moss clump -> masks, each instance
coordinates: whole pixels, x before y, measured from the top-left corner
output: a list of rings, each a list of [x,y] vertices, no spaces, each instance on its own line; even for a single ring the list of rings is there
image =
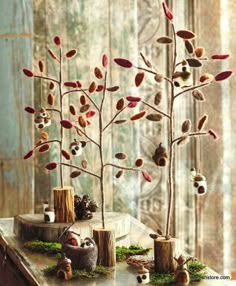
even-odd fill
[[[97,278],[110,275],[113,271],[111,268],[109,268],[101,266],[97,266],[95,270],[90,272],[89,272],[78,270],[73,269],[73,274],[72,279],[88,279]],[[56,265],[51,265],[53,266],[49,266],[42,270],[45,276],[56,276]]]
[[[50,255],[57,255],[61,253],[61,243],[53,242],[47,242],[39,241],[35,240],[37,241],[31,241],[24,243],[24,247],[31,251],[39,253],[42,253]]]
[[[150,284],[161,286],[163,285],[167,285],[173,282],[174,282],[173,275],[171,274],[152,273],[150,275]]]
[[[116,249],[116,258],[117,262],[125,261],[127,258],[133,255],[144,255],[148,254],[148,252],[152,249],[150,248],[144,248],[141,246],[134,244],[132,245],[130,245],[130,247],[121,246],[117,246]]]

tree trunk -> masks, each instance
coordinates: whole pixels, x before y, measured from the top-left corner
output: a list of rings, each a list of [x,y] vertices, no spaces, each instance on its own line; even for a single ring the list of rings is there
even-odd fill
[[[102,266],[109,267],[115,266],[116,262],[115,251],[115,234],[113,230],[103,229],[94,229],[93,232],[93,237],[98,247],[98,257],[97,264]]]
[[[60,188],[62,187],[58,187],[53,189],[54,193],[54,198],[55,218],[55,222],[62,222],[66,223],[75,221],[74,204],[74,191],[72,187],[68,187]]]
[[[166,239],[162,237],[155,240],[154,241],[154,256],[155,268],[155,272],[162,273],[173,273],[176,269],[176,263],[173,257],[175,256],[175,243],[176,239],[174,238],[169,239],[171,240],[166,240]]]

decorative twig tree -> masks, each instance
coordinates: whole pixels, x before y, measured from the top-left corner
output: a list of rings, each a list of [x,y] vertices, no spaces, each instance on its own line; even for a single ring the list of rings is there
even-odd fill
[[[205,113],[199,120],[197,126],[197,130],[192,131],[191,121],[187,118],[182,124],[182,134],[176,137],[174,116],[176,99],[182,95],[191,92],[194,99],[201,101],[205,100],[204,94],[199,89],[227,79],[233,74],[231,70],[221,72],[214,76],[208,73],[201,74],[198,82],[194,86],[191,74],[191,68],[198,68],[202,66],[205,61],[225,60],[230,56],[227,54],[214,54],[209,60],[204,54],[204,49],[201,47],[194,48],[192,41],[195,37],[194,32],[187,30],[180,30],[176,31],[173,19],[173,14],[167,6],[165,2],[162,3],[165,15],[171,27],[172,37],[163,36],[157,39],[157,43],[172,45],[172,52],[171,75],[168,77],[154,70],[151,63],[141,52],[141,56],[146,66],[146,67],[135,66],[130,60],[122,58],[116,58],[115,62],[119,65],[125,68],[134,68],[138,69],[135,79],[135,83],[138,88],[142,82],[146,73],[153,74],[156,82],[160,83],[166,81],[169,85],[168,110],[165,112],[157,108],[161,101],[163,92],[159,91],[154,98],[154,103],[149,103],[140,97],[133,97],[132,101],[136,103],[141,103],[156,113],[150,113],[145,117],[149,120],[159,122],[164,116],[168,121],[168,148],[164,148],[161,143],[156,150],[152,157],[153,160],[158,167],[163,167],[168,165],[168,206],[165,230],[165,235],[159,229],[157,234],[149,234],[154,239],[155,269],[158,272],[173,272],[176,266],[174,259],[174,244],[175,240],[170,233],[170,226],[173,209],[174,186],[175,146],[187,144],[190,138],[210,135],[213,139],[217,140],[218,136],[213,129],[205,129],[208,117]],[[199,194],[204,194],[206,191],[206,181],[205,177],[193,170],[192,173],[194,177],[194,185],[197,189]],[[188,54],[187,58],[178,62],[177,53],[177,37],[182,40]],[[147,111],[142,111],[140,115],[144,116]]]
[[[49,112],[54,112],[59,113],[60,123],[60,132],[59,139],[49,140],[47,132],[41,132],[41,140],[35,144],[34,148],[25,155],[24,159],[31,158],[37,148],[40,153],[49,151],[51,143],[58,143],[60,148],[60,156],[58,162],[49,162],[45,168],[51,171],[59,167],[60,182],[61,186],[54,189],[54,204],[57,222],[68,222],[74,220],[73,203],[73,191],[71,187],[64,188],[63,177],[64,179],[63,168],[68,167],[74,169],[69,176],[73,179],[77,178],[81,173],[85,173],[98,179],[101,196],[101,215],[102,229],[94,230],[94,237],[98,245],[98,263],[107,266],[111,266],[115,264],[114,239],[114,234],[112,230],[107,230],[105,223],[105,203],[104,174],[106,167],[111,167],[119,169],[115,177],[118,179],[124,171],[128,171],[141,172],[146,181],[151,182],[152,180],[148,173],[142,169],[143,161],[140,157],[135,161],[133,166],[128,167],[110,162],[105,162],[104,155],[104,137],[107,130],[112,124],[116,125],[126,123],[126,119],[117,119],[119,115],[129,108],[135,107],[136,103],[131,100],[127,105],[124,98],[119,98],[116,104],[114,115],[108,122],[104,122],[104,111],[107,105],[105,103],[107,92],[115,93],[119,88],[118,86],[107,87],[107,73],[108,59],[107,55],[103,55],[102,60],[102,64],[104,71],[98,67],[94,67],[94,74],[98,82],[92,81],[87,88],[83,88],[81,81],[77,80],[71,81],[64,81],[63,77],[62,62],[64,58],[69,59],[75,56],[77,52],[75,49],[69,50],[66,54],[62,54],[61,41],[60,37],[56,36],[54,40],[55,45],[59,47],[59,56],[50,49],[47,50],[49,54],[58,66],[58,79],[43,75],[44,69],[43,61],[39,61],[39,71],[42,73],[36,76],[31,70],[23,69],[24,74],[29,77],[33,77],[48,81],[50,92],[48,95],[47,100],[49,107],[40,108],[39,115],[35,119],[36,128],[42,129],[51,123]],[[72,156],[81,155],[82,149],[86,147],[88,143],[95,145],[99,156],[99,162],[93,166],[94,170],[87,170],[88,161],[82,159],[82,167],[71,163]],[[76,140],[70,144],[70,152],[66,150],[64,139],[64,129],[68,129],[75,130],[77,135],[81,140]],[[74,105],[70,104],[66,111],[63,102],[64,98],[75,92],[79,95],[79,110],[77,111]],[[93,117],[98,119],[97,138],[89,134],[89,126],[95,123],[89,121]],[[124,160],[128,157],[124,152],[115,153],[116,160]],[[29,114],[36,114],[36,109],[28,105],[25,109]],[[140,113],[131,117],[131,121],[138,120],[144,116]],[[58,95],[56,98],[52,93],[56,85],[58,89]],[[58,210],[63,210],[63,216],[57,215]],[[70,89],[64,92],[64,87],[68,87]],[[68,215],[67,208],[68,204],[70,206]],[[69,119],[69,112],[73,119]],[[99,97],[93,96],[100,93]]]

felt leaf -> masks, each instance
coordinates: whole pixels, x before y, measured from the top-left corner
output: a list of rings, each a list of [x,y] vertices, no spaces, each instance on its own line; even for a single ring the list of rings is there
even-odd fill
[[[213,138],[214,140],[218,140],[219,138],[218,134],[212,129],[209,129],[208,132]]]
[[[80,112],[83,113],[88,111],[90,107],[90,105],[88,104],[84,104],[86,105],[82,105],[80,109]]]
[[[61,152],[62,156],[67,160],[70,160],[71,158],[71,156],[66,150],[62,149]]]
[[[188,40],[193,39],[195,38],[195,34],[192,32],[188,30],[180,30],[176,32],[177,36],[178,36],[183,39]]]
[[[54,105],[54,98],[53,94],[49,93],[47,99],[48,104],[52,106]]]
[[[150,113],[152,114],[148,114],[146,117],[146,119],[148,119],[150,121],[157,122],[161,120],[162,119],[162,115],[157,113]]]
[[[212,74],[208,73],[205,73],[201,75],[199,81],[202,83],[206,82],[210,82],[214,80],[214,76]]]
[[[71,129],[73,125],[72,124],[69,120],[61,120],[60,123],[62,126],[63,127],[67,129]]]
[[[159,105],[161,103],[162,97],[162,91],[158,91],[160,92],[157,92],[156,96],[155,94],[154,103],[155,105]]]
[[[128,96],[125,98],[130,102],[140,102],[141,100],[141,98],[140,97]]]
[[[116,152],[115,157],[120,160],[125,160],[127,157],[128,156],[124,153],[120,152],[118,153],[117,154]]]
[[[196,89],[192,91],[192,95],[196,100],[201,101],[205,101],[205,96],[204,95],[200,90]]]
[[[173,14],[172,13],[165,2],[162,3],[162,4],[165,15],[167,19],[171,21],[172,19],[173,21]]]
[[[121,177],[123,173],[123,170],[119,170],[115,176],[117,179]]]
[[[86,114],[86,117],[89,118],[93,117],[96,113],[95,111],[91,110],[92,111],[88,111]]]
[[[114,86],[112,87],[106,88],[107,91],[114,92],[118,90],[119,88],[119,86]]]
[[[35,114],[36,112],[36,110],[31,106],[26,106],[24,109],[25,111],[31,114]]]
[[[50,81],[49,85],[49,89],[52,90],[54,90],[55,86],[54,82]]]
[[[56,56],[51,49],[48,49],[48,52],[51,57],[56,60],[58,60]]]
[[[116,124],[122,124],[128,121],[124,119],[122,120],[117,120],[112,123]]]
[[[95,76],[99,79],[102,79],[103,77],[103,75],[101,69],[97,67],[95,67],[94,72]]]
[[[195,50],[195,55],[199,58],[200,58],[204,55],[205,51],[206,50],[202,47],[197,47]]]
[[[122,58],[115,58],[114,60],[116,63],[122,67],[126,68],[130,68],[133,67],[132,61],[131,63],[129,60]]]
[[[188,63],[190,67],[195,67],[193,68],[197,67],[201,67],[202,65],[202,63],[197,59],[193,58],[189,58],[185,60],[188,62]]]
[[[62,45],[61,44],[61,40],[59,36],[55,36],[54,39],[54,43],[58,46]]]
[[[24,160],[28,159],[33,156],[34,152],[35,151],[31,150],[24,156]]]
[[[44,64],[42,60],[39,60],[38,65],[40,72],[43,73],[44,69]]]
[[[80,101],[81,105],[85,105],[86,103],[86,97],[83,95],[80,96]]]
[[[71,58],[75,56],[77,52],[77,50],[75,49],[71,49],[73,50],[69,50],[66,54],[65,56],[68,58]]]
[[[50,171],[56,169],[57,167],[57,163],[55,162],[52,162],[48,163],[45,167],[46,169]]]
[[[203,128],[204,130],[204,127],[207,121],[208,117],[208,115],[205,115],[201,117],[198,123],[198,129],[200,132]]]
[[[49,138],[49,136],[47,132],[42,132],[41,134],[41,138],[44,140],[48,140]]]
[[[192,54],[194,50],[193,44],[188,40],[184,40],[185,47],[189,54]]]
[[[135,83],[136,87],[139,87],[143,81],[145,73],[144,75],[144,72],[138,72],[135,77]]]
[[[69,105],[69,110],[71,114],[75,116],[76,114],[76,110],[74,105],[72,104]]]
[[[137,160],[136,158],[135,165],[137,167],[141,167],[143,164],[143,159],[142,158],[138,158]]]
[[[226,70],[228,71],[224,71],[219,73],[215,76],[215,81],[222,81],[228,79],[231,75],[232,77],[233,72],[230,70]]]
[[[23,71],[24,74],[28,77],[33,77],[34,75],[32,71],[28,69],[24,68]]]
[[[92,92],[96,91],[97,84],[93,81],[93,83],[92,81],[88,89],[89,93],[94,93]]]
[[[151,177],[146,171],[142,171],[142,174],[145,180],[149,182],[152,182],[152,178]]]
[[[40,147],[38,150],[40,153],[46,152],[50,149],[50,145],[48,144],[44,144],[41,146]]]
[[[64,85],[68,87],[76,88],[77,87],[77,83],[76,82],[68,81],[63,83],[65,84]]]
[[[135,102],[128,102],[130,103],[126,106],[129,108],[133,108],[137,106],[138,102],[137,101]]]
[[[80,127],[85,128],[87,126],[87,122],[84,118],[83,116],[79,116],[78,118],[78,122],[80,126]]]
[[[124,108],[124,104],[125,104],[124,98],[120,98],[117,102],[116,104],[116,108],[118,111],[123,109]]]
[[[142,111],[132,116],[130,119],[132,121],[138,120],[144,117],[146,113],[145,109],[144,111]]]
[[[70,176],[71,178],[75,178],[81,175],[81,171],[74,171],[72,172],[71,172]]]
[[[216,55],[212,55],[211,58],[213,60],[225,60],[226,59],[231,55],[227,54],[214,54]]]
[[[104,89],[104,85],[100,84],[98,85],[97,86],[96,91],[99,92],[103,91]]]
[[[104,68],[106,68],[108,64],[108,58],[106,54],[104,54],[102,58],[102,64]]]
[[[86,169],[88,164],[87,160],[83,159],[81,162],[82,167],[85,169]]]
[[[191,121],[188,119],[186,120],[182,123],[182,128],[181,129],[183,133],[186,133],[190,131],[191,127]]]
[[[162,37],[161,37],[156,40],[158,43],[163,44],[170,44],[174,41],[169,37],[166,36]]]

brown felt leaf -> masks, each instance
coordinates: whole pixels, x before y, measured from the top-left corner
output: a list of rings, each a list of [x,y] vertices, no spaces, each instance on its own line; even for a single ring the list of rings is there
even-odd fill
[[[81,171],[73,171],[70,175],[71,178],[75,178],[81,175]]]
[[[99,79],[102,79],[103,77],[103,75],[101,69],[97,67],[95,67],[94,72],[95,76]]]
[[[136,87],[139,87],[143,81],[145,73],[144,75],[144,72],[141,72],[141,71],[137,73],[135,77],[135,83]]]
[[[187,50],[189,54],[192,54],[194,50],[193,43],[192,45],[191,41],[187,40],[184,40],[186,50]]]
[[[81,95],[80,97],[80,101],[81,105],[85,105],[86,103],[86,99],[85,95]]]
[[[199,58],[200,58],[204,55],[205,51],[206,50],[202,47],[197,47],[195,50],[195,55]]]
[[[43,73],[44,71],[44,64],[42,60],[39,60],[38,65],[40,72]]]
[[[125,104],[124,98],[121,98],[117,101],[116,108],[118,111],[123,109],[124,108],[124,104]]]
[[[138,158],[137,160],[136,158],[135,165],[137,167],[141,167],[143,164],[143,159],[142,158]]]
[[[124,119],[122,120],[117,120],[112,123],[118,124],[122,124],[128,121]]]
[[[193,58],[189,58],[185,60],[188,62],[188,63],[190,67],[194,67],[195,68],[203,66],[202,65],[202,63],[197,59]]]
[[[85,128],[87,125],[87,123],[84,117],[83,116],[79,116],[78,118],[78,122],[80,126],[80,127]]]
[[[94,93],[92,92],[96,91],[97,85],[94,81],[92,82],[91,83],[88,89],[89,93]]]
[[[41,134],[41,138],[44,140],[48,140],[49,138],[48,133],[46,132],[42,132]]]
[[[72,104],[70,104],[69,109],[69,110],[72,115],[76,115],[76,110],[74,105]]]
[[[171,44],[173,41],[170,37],[164,36],[165,37],[161,37],[157,39],[157,42],[161,44]]]
[[[87,160],[83,159],[81,162],[82,167],[85,169],[86,169],[88,164]]]
[[[113,86],[105,89],[108,91],[113,92],[114,92],[118,90],[119,88],[119,86]]]
[[[128,156],[124,153],[120,152],[118,153],[117,154],[116,152],[115,157],[120,160],[125,160],[127,157]]]
[[[117,179],[121,177],[123,173],[123,170],[119,170],[116,174],[115,176]]]
[[[198,129],[199,131],[203,130],[207,121],[208,117],[208,115],[204,114],[206,115],[203,115],[200,119],[198,123]]]
[[[191,31],[187,30],[178,30],[176,34],[180,37],[186,40],[189,40],[195,38],[195,34]]]
[[[146,119],[147,119],[151,121],[157,122],[161,120],[162,119],[162,115],[158,113],[150,113],[152,114],[148,114],[146,117]]]
[[[71,49],[73,50],[69,50],[66,54],[66,57],[69,58],[71,58],[75,56],[77,52],[77,50],[75,49]]]
[[[142,111],[132,116],[130,119],[132,121],[138,120],[144,117],[146,113],[145,109],[144,111]]]
[[[190,131],[191,127],[191,121],[188,119],[186,120],[182,123],[182,128],[181,129],[183,133],[186,133]]]
[[[71,155],[65,150],[62,149],[61,152],[62,156],[67,160],[70,160],[71,159]]]
[[[162,91],[158,91],[160,92],[157,92],[156,96],[155,94],[154,103],[155,105],[159,105],[161,103],[162,97]]]
[[[49,93],[47,99],[48,104],[52,106],[54,105],[54,98],[53,94]]]
[[[90,105],[88,104],[84,104],[86,105],[82,105],[80,109],[80,112],[83,113],[88,111],[90,107]]]
[[[204,95],[200,90],[196,89],[192,91],[192,95],[196,100],[201,101],[205,101],[205,96]]]

